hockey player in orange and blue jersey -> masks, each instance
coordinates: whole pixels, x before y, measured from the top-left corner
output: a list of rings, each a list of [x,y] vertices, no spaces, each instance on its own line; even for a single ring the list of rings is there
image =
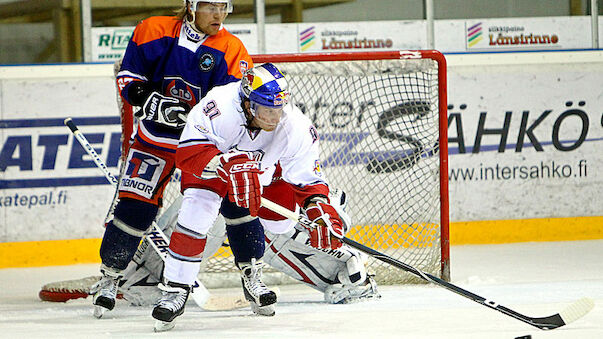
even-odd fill
[[[137,109],[134,114],[138,119],[138,126],[132,142],[128,149],[119,183],[119,200],[114,209],[113,219],[107,224],[100,250],[102,279],[91,288],[96,317],[101,317],[104,311],[113,309],[118,285],[124,270],[133,257],[144,233],[151,225],[157,214],[165,188],[175,167],[175,154],[188,112],[211,88],[240,80],[244,71],[253,66],[250,56],[240,40],[223,28],[222,24],[228,14],[232,12],[232,0],[184,0],[184,5],[175,17],[151,17],[137,25],[125,53],[117,78],[118,87],[123,100]]]

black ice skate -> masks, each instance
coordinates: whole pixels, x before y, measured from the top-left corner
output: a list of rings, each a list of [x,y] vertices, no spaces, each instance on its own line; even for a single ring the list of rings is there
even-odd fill
[[[119,281],[122,277],[121,270],[117,270],[101,264],[101,272],[103,275],[99,281],[90,288],[90,294],[93,295],[94,315],[97,318],[101,318],[106,311],[114,309]]]
[[[265,284],[261,281],[263,263],[259,262],[252,258],[251,263],[238,263],[241,270],[242,282],[245,297],[250,303],[252,310],[255,314],[266,316],[273,316],[275,313],[275,306],[277,299],[275,292],[269,290]]]
[[[175,318],[183,314],[184,310],[185,304],[192,289],[190,285],[181,284],[172,282],[165,284],[160,283],[158,286],[162,291],[162,298],[157,303],[152,312],[152,316],[156,319],[154,330],[158,332],[166,331],[172,329],[175,325]]]

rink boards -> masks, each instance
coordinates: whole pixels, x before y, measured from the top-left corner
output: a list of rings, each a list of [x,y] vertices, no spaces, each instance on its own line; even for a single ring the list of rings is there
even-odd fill
[[[600,199],[603,183],[602,165],[603,122],[600,109],[603,105],[603,53],[598,51],[535,53],[497,53],[477,55],[448,55],[448,96],[451,244],[592,239],[603,238],[603,220]],[[61,263],[98,262],[98,240],[103,234],[102,222],[113,193],[112,189],[62,124],[64,118],[72,116],[113,172],[117,172],[116,154],[119,150],[119,124],[111,64],[90,64],[86,65],[18,66],[0,68],[0,258],[0,267],[38,266]]]

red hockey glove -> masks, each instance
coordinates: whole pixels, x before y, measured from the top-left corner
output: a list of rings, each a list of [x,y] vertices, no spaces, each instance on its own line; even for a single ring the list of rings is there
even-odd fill
[[[314,201],[308,205],[305,211],[308,218],[316,224],[316,227],[309,227],[308,229],[310,233],[310,243],[312,247],[325,249],[329,248],[336,249],[342,246],[341,238],[344,236],[343,224],[336,210],[329,203],[318,201]]]
[[[240,152],[222,154],[220,158],[220,162],[216,170],[218,177],[223,181],[227,183],[229,197],[230,201],[241,207],[248,208],[251,216],[257,216],[260,208],[261,202],[262,187],[259,181],[259,174],[261,174],[260,163],[252,158],[248,153]]]

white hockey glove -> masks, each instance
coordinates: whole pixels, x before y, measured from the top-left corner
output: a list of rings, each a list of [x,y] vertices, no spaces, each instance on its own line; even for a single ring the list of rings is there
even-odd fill
[[[341,240],[345,234],[344,225],[339,215],[333,206],[330,205],[325,199],[313,198],[312,200],[305,209],[305,215],[317,226],[313,227],[306,227],[310,235],[310,243],[312,247],[323,249],[336,249],[342,246]]]
[[[135,115],[140,119],[149,120],[171,128],[182,128],[186,123],[187,115],[190,109],[187,104],[180,102],[177,98],[168,97],[154,91],[148,97],[141,108]]]

